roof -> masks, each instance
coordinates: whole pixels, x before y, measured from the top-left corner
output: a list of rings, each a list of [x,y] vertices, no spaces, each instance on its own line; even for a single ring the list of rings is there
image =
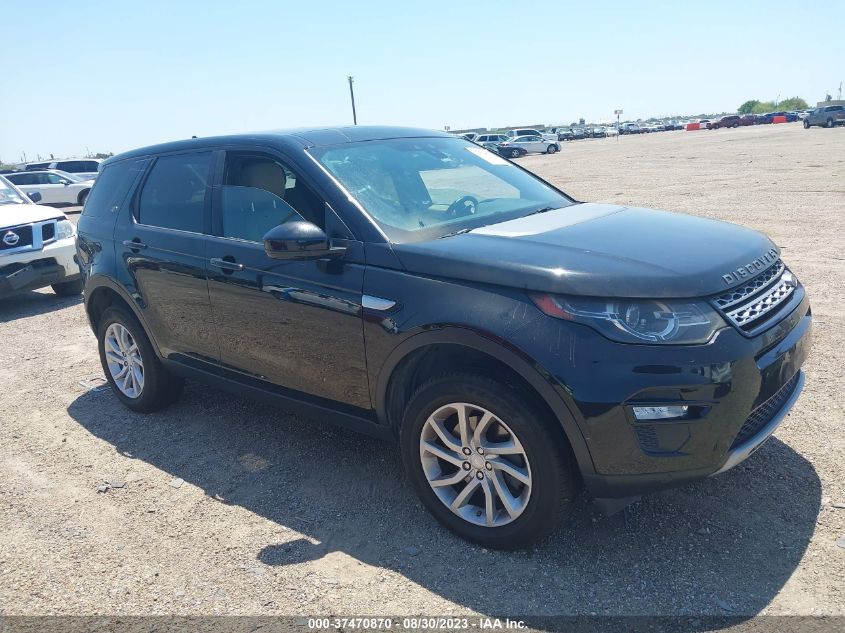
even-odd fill
[[[128,151],[108,159],[106,163],[122,160],[128,158],[193,149],[199,149],[246,143],[273,145],[289,149],[303,149],[363,141],[400,138],[439,137],[451,137],[449,133],[421,128],[381,126],[345,126],[338,127],[285,129],[220,136],[188,139],[150,146]]]

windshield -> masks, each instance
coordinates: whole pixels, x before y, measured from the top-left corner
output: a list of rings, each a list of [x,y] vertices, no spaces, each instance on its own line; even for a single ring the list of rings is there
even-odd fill
[[[28,202],[24,197],[11,183],[1,176],[0,177],[0,205],[13,204],[24,204]]]
[[[392,242],[411,242],[434,238],[512,219],[540,211],[569,206],[573,201],[513,164],[479,146],[459,139],[436,138],[406,138],[369,141],[312,149],[311,153],[348,191],[378,224]]]

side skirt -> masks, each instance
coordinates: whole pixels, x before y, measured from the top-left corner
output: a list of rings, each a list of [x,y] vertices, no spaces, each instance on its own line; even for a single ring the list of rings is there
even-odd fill
[[[176,375],[259,401],[321,422],[325,422],[379,439],[395,442],[395,437],[391,432],[389,427],[378,423],[374,411],[368,416],[364,409],[359,413],[332,408],[326,401],[320,401],[310,396],[265,383],[259,380],[236,374],[225,375],[199,367],[172,360],[163,360],[164,365]]]

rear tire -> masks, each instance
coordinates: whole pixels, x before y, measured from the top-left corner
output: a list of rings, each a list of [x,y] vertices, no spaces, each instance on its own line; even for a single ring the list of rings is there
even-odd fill
[[[81,278],[73,281],[64,282],[51,285],[53,292],[60,297],[67,297],[79,295],[83,289],[83,282]]]
[[[184,380],[171,374],[163,365],[157,356],[142,326],[126,307],[112,306],[105,310],[99,321],[97,331],[99,353],[104,373],[114,393],[125,406],[132,410],[145,413],[159,410],[175,402],[181,394],[184,384]],[[122,365],[125,372],[134,371],[140,379],[140,387],[136,395],[128,395],[125,387],[118,386],[115,376],[120,380],[120,373],[116,371]],[[121,354],[121,349],[110,345],[107,352],[107,336],[126,330],[127,335],[126,340],[128,354]],[[135,367],[126,367],[129,356],[139,359],[134,362]],[[140,372],[136,369],[140,364]]]
[[[804,119],[803,123],[803,127],[806,129],[808,129],[811,127],[809,121],[806,119]]]
[[[535,400],[513,387],[484,376],[468,373],[437,376],[421,386],[410,399],[400,431],[400,448],[405,471],[414,489],[430,512],[445,526],[461,537],[484,546],[499,549],[514,549],[529,546],[549,535],[572,510],[572,501],[579,491],[579,480],[570,449],[557,422],[535,404]],[[447,447],[440,451],[453,461],[443,460],[427,448],[432,445]],[[519,454],[498,453],[500,446],[519,446]],[[472,491],[453,511],[450,507],[470,485]],[[460,407],[466,422],[466,435],[460,434]],[[478,438],[476,433],[487,415],[489,420]],[[512,471],[528,481],[513,478]],[[444,439],[441,431],[450,443],[437,444]]]
[[[829,128],[833,128],[835,125],[833,118],[828,118],[828,119],[826,122],[826,127]]]

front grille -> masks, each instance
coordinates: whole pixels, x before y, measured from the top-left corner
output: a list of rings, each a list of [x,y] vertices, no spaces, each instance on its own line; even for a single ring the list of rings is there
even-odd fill
[[[713,299],[713,303],[731,323],[744,332],[757,331],[794,292],[798,285],[794,276],[786,268],[782,261],[779,260],[759,275],[740,286]]]
[[[55,239],[56,233],[56,224],[53,222],[42,224],[42,240],[45,242]]]
[[[782,261],[778,261],[761,274],[751,280],[742,286],[736,288],[716,298],[715,301],[716,305],[723,310],[739,303],[768,285],[782,274],[785,267]]]
[[[743,424],[731,446],[731,450],[738,447],[766,426],[782,408],[795,389],[799,380],[799,374],[796,374],[782,386],[776,393],[755,409],[752,412]]]
[[[23,247],[31,246],[33,242],[33,229],[32,225],[24,225],[8,228],[0,229],[0,251],[6,251],[14,249],[19,249]]]

